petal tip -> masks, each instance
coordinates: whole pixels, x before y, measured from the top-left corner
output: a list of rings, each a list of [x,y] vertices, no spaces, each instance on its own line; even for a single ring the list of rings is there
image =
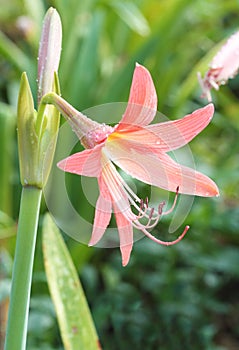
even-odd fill
[[[129,257],[125,258],[122,257],[122,266],[125,267],[128,265],[130,259],[130,255]]]
[[[120,249],[121,249],[122,261],[122,266],[125,267],[129,262],[132,249],[132,245],[131,244],[129,245],[121,246]]]
[[[65,160],[62,160],[57,163],[57,167],[62,170],[65,170],[66,163]]]
[[[213,182],[214,184],[214,189],[213,187],[214,193],[213,197],[214,196],[215,197],[219,197],[220,196],[220,192],[218,187],[215,182]]]
[[[90,241],[88,243],[88,247],[93,247],[94,246],[99,242],[100,238],[92,237],[91,237]]]
[[[210,119],[211,118],[212,119],[214,113],[215,107],[214,109],[214,104],[212,103],[210,103],[206,106],[208,110],[211,115]]]
[[[210,191],[206,192],[205,197],[219,197],[220,195],[220,194],[219,190],[217,186],[213,181],[213,185],[210,189]]]

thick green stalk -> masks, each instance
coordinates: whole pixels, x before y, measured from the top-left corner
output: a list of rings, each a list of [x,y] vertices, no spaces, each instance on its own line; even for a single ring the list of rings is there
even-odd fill
[[[12,279],[12,283],[8,321],[5,345],[4,350],[25,350],[26,346],[27,325],[31,286],[33,265],[37,230],[42,190],[36,187],[29,187],[23,187],[22,193],[18,226],[17,238]]]

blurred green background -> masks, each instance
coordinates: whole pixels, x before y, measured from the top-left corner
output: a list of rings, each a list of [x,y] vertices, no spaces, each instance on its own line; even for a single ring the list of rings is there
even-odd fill
[[[54,6],[61,15],[63,26],[63,48],[59,73],[63,97],[80,110],[104,103],[127,101],[134,66],[136,61],[144,65],[150,70],[156,86],[159,101],[157,109],[171,119],[178,118],[206,104],[200,97],[201,92],[195,75],[198,70],[205,72],[215,46],[239,28],[239,0],[138,0],[134,1],[108,0],[59,0],[53,1],[33,0],[0,0],[0,197],[0,350],[3,342],[8,297],[21,189],[19,178],[16,132],[16,104],[21,73],[26,70],[35,96],[38,42],[44,13],[49,6]],[[145,238],[135,244],[130,262],[126,268],[122,268],[119,250],[88,248],[63,234],[72,256],[85,290],[103,348],[107,350],[138,349],[187,350],[196,349],[220,350],[225,349],[234,350],[239,349],[239,249],[239,87],[239,75],[212,95],[216,111],[213,121],[190,145],[197,169],[204,172],[215,180],[220,189],[221,197],[216,199],[196,198],[190,213],[184,224],[190,224],[191,228],[186,238],[177,245],[169,248],[159,246]],[[28,350],[40,350],[63,349],[53,306],[50,298],[43,266],[40,226],[35,262],[29,325]],[[88,220],[92,220],[92,214],[76,186],[80,181],[74,176],[68,177],[69,192],[73,188],[72,196],[75,206],[83,207]],[[165,218],[159,225],[160,236],[167,239],[169,222]],[[43,202],[41,212],[43,216],[47,209]],[[142,186],[141,191],[147,194],[147,187]]]

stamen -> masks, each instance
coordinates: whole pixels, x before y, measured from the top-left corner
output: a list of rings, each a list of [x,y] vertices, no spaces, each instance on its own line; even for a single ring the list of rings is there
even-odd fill
[[[135,218],[136,219],[134,220],[139,219],[143,217],[149,218],[148,214],[147,216],[148,204],[148,200],[146,197],[145,201],[142,199],[140,199],[139,213],[138,214]],[[137,204],[136,206],[133,202],[131,202],[130,198],[129,198],[131,205],[132,205],[136,208],[137,208]]]
[[[175,196],[174,201],[171,208],[163,213],[163,209],[166,203],[164,201],[159,204],[157,213],[155,213],[155,209],[149,207],[149,202],[147,197],[145,200],[139,198],[132,190],[122,178],[116,170],[112,163],[107,163],[107,170],[103,173],[103,177],[110,187],[113,196],[118,204],[118,208],[123,214],[128,221],[131,222],[132,226],[137,229],[142,231],[145,235],[155,242],[159,244],[166,245],[173,245],[180,241],[188,231],[189,227],[190,226],[186,226],[183,232],[176,240],[167,242],[158,239],[149,233],[148,230],[154,228],[158,223],[162,216],[166,215],[172,212],[176,205],[177,200],[179,192],[179,187],[177,187]],[[138,215],[136,215],[131,211],[130,204],[138,211]],[[149,221],[145,224],[141,223],[139,220],[144,218]]]
[[[143,210],[145,206],[144,200],[142,198],[140,201],[140,210]]]
[[[191,227],[187,225],[184,230],[183,232],[178,238],[173,241],[163,241],[158,239],[149,233],[147,230],[143,229],[142,231],[145,235],[158,244],[169,246],[173,245],[177,243],[182,240],[185,235],[189,229]]]
[[[163,212],[163,208],[166,204],[166,202],[165,201],[161,202],[158,206],[158,214],[161,216]],[[163,215],[165,215],[164,213]]]
[[[154,208],[149,208],[148,198],[145,199],[145,201],[140,200],[140,208],[138,216],[135,217],[134,223],[136,228],[140,229],[145,228],[149,229],[155,227],[161,218],[161,216],[167,215],[171,213],[174,209],[177,201],[179,190],[179,185],[176,189],[176,193],[174,201],[172,207],[168,210],[164,212],[163,213],[163,208],[166,204],[165,200],[158,205],[158,213],[154,215]],[[147,218],[149,222],[145,225],[144,225],[137,220],[142,219],[143,218]]]
[[[149,219],[152,219],[154,211],[154,208],[151,208],[149,216]]]
[[[174,201],[171,208],[163,213],[163,215],[167,215],[171,213],[174,209],[175,208],[179,193],[179,185],[176,189],[176,191]]]

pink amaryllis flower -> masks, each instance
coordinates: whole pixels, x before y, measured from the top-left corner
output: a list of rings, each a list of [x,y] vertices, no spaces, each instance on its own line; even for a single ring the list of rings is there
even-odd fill
[[[238,73],[239,65],[239,31],[232,35],[220,49],[213,58],[209,65],[209,68],[203,79],[200,72],[198,72],[198,80],[203,92],[202,97],[206,97],[210,103],[212,99],[210,90],[213,88],[216,90],[219,90],[220,85],[223,85],[227,83],[228,79],[233,78]]]
[[[185,145],[207,126],[213,116],[214,108],[212,104],[197,110],[181,119],[162,123],[149,125],[155,115],[157,107],[157,96],[151,76],[147,69],[137,64],[134,73],[128,104],[124,114],[119,124],[113,127],[97,123],[92,121],[69,105],[60,96],[52,95],[47,101],[56,105],[69,121],[86,149],[81,152],[72,155],[58,163],[58,167],[64,171],[90,177],[97,177],[100,191],[96,205],[92,236],[89,243],[90,246],[95,245],[102,237],[110,221],[111,216],[114,211],[119,234],[123,266],[128,264],[133,244],[133,227],[139,230],[159,244],[171,245],[179,241],[188,230],[188,225],[181,236],[173,242],[164,242],[151,235],[149,230],[157,224],[161,216],[169,212],[163,212],[163,203],[159,204],[157,212],[150,208],[147,202],[140,199],[125,182],[117,170],[116,165],[133,177],[146,183],[172,192],[180,193],[209,197],[218,195],[219,191],[216,185],[211,179],[199,172],[175,162],[167,153]]]

